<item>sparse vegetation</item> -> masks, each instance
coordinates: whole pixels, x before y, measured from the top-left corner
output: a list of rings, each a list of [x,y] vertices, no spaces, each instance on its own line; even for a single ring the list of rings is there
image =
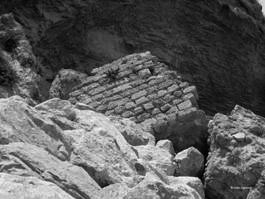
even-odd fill
[[[105,72],[107,78],[112,82],[116,81],[118,79],[118,75],[120,70],[120,68],[112,68]]]
[[[9,87],[14,86],[12,85],[16,82],[17,76],[15,72],[14,72],[12,68],[10,68],[9,64],[7,62],[4,58],[2,54],[0,52],[0,85],[3,86]]]

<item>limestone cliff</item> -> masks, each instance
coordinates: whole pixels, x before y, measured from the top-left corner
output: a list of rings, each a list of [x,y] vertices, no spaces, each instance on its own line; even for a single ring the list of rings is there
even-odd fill
[[[264,18],[261,11],[261,7],[256,0],[181,0],[177,1],[171,0],[160,1],[120,0],[97,0],[40,0],[36,1],[28,0],[1,0],[0,13],[13,12],[16,18],[25,28],[33,46],[34,52],[43,58],[43,62],[51,71],[50,75],[45,71],[46,79],[52,79],[56,71],[62,68],[78,68],[84,71],[89,71],[94,67],[110,61],[129,53],[148,50],[169,64],[182,73],[197,86],[201,97],[199,103],[201,107],[211,113],[218,111],[225,112],[231,110],[235,104],[240,104],[260,114],[265,115],[264,94],[264,61]]]

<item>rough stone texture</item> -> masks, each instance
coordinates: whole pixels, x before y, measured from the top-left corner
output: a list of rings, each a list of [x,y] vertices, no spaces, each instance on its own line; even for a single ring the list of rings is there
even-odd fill
[[[179,111],[177,118],[173,117],[167,120],[161,117],[157,124],[153,127],[155,137],[159,140],[162,139],[167,139],[172,141],[174,148],[176,153],[193,146],[198,149],[205,155],[208,151],[207,145],[206,141],[208,136],[207,131],[207,126],[208,122],[204,112],[195,108],[191,108],[184,111]]]
[[[209,140],[210,148],[205,175],[206,193],[209,198],[237,199],[248,198],[264,198],[264,169],[265,164],[264,157],[265,140],[264,142],[265,132],[265,119],[257,115],[250,111],[239,106],[236,106],[230,115],[216,114],[212,121],[209,124],[209,131],[210,135]]]
[[[174,174],[176,167],[176,166],[173,161],[174,156],[168,151],[164,149],[150,145],[145,145],[147,146],[135,146],[134,148],[137,150],[139,158],[143,160],[155,168],[160,171],[160,170],[170,176],[170,175],[174,175]]]
[[[99,192],[100,199],[107,199],[111,198],[120,199],[130,198],[137,199],[147,199],[151,198],[162,199],[177,199],[181,198],[198,199],[204,199],[204,193],[203,186],[200,179],[191,177],[168,177],[171,179],[167,182],[162,180],[151,174],[148,174],[143,181],[133,188],[128,188],[125,184],[119,183],[107,186]]]
[[[132,184],[138,182],[139,175],[137,172],[134,164],[137,163],[137,156],[132,148],[112,122],[105,116],[90,110],[80,110],[75,108],[69,101],[57,99],[51,99],[35,107],[36,109],[44,111],[45,116],[49,117],[64,129],[63,134],[69,138],[73,150],[70,159],[73,164],[83,167],[100,186],[104,187],[110,184],[121,182]]]
[[[97,68],[92,71],[92,76],[89,76],[83,83],[79,85],[69,94],[70,98],[69,100],[74,103],[79,102],[86,104],[95,110],[106,115],[116,115],[133,120],[137,123],[141,123],[151,133],[155,135],[158,140],[163,139],[168,139],[172,141],[177,152],[191,146],[195,146],[202,151],[205,152],[204,146],[206,142],[206,118],[204,112],[197,109],[197,103],[198,95],[194,86],[189,86],[188,82],[183,82],[176,72],[169,70],[165,64],[161,63],[149,52],[142,53],[129,55],[104,66]],[[145,69],[152,71],[151,76],[144,78],[138,75],[138,71]],[[187,94],[191,97],[186,98]],[[183,138],[189,137],[188,140]]]
[[[0,198],[7,199],[74,199],[74,198],[62,190],[54,184],[49,182],[43,181],[35,177],[24,177],[20,176],[1,173],[0,174],[0,183],[1,185]]]
[[[82,168],[75,166],[67,162],[60,161],[60,160],[53,156],[43,149],[26,143],[20,143],[18,142],[0,146],[0,164],[1,172],[17,175],[24,176],[34,176],[47,181],[52,182],[77,199],[83,199],[94,198],[94,194],[95,196],[101,188],[99,186]],[[2,184],[1,189],[2,191]]]
[[[175,176],[196,176],[200,177],[204,168],[204,157],[196,148],[192,147],[178,153],[174,158],[174,163],[175,161],[177,165],[176,170]]]
[[[98,194],[98,199],[111,199],[109,198],[118,199],[123,199],[124,195],[125,197],[129,190],[129,188],[126,184],[122,183],[117,183],[108,186],[102,189]]]
[[[19,95],[27,99],[28,103],[35,104],[40,101],[45,99],[47,96],[48,83],[40,76],[39,71],[41,64],[34,54],[33,54],[31,46],[28,40],[27,40],[25,32],[23,28],[14,18],[15,17],[11,14],[0,15],[0,68],[6,67],[10,68],[9,70],[14,72],[10,74],[14,80],[9,84],[0,83],[0,97],[3,98],[9,97],[13,95]],[[5,74],[1,69],[1,78],[4,77],[8,78],[8,74]]]
[[[72,91],[73,87],[74,87],[82,82],[82,80],[86,78],[87,76],[86,74],[82,73],[69,69],[61,69],[53,81],[49,91],[49,97],[52,98],[68,99],[68,94]]]
[[[167,184],[157,179],[152,176],[146,176],[146,178],[126,194],[126,196],[122,198],[125,199],[147,199],[151,198],[164,199],[177,199],[181,198],[198,199],[204,199],[203,188],[202,183],[198,184],[200,185],[195,189],[194,189],[190,186],[184,182],[180,182],[183,180],[179,180],[179,183],[177,183]],[[199,192],[196,190],[197,189],[199,189]]]
[[[150,133],[146,132],[144,128],[141,125],[137,124],[129,119],[125,118],[115,117],[117,116],[112,116],[108,118],[112,121],[115,126],[121,133],[129,144],[133,146],[144,145],[148,144],[153,145],[155,145],[155,137]]]
[[[62,129],[51,120],[40,113],[30,106],[24,102],[23,98],[16,96],[10,98],[4,99],[0,99],[0,144],[6,144],[14,142],[23,142],[33,144],[47,150],[59,158],[64,160],[69,158],[71,149],[69,140],[64,136]]]
[[[44,59],[44,63],[53,71],[63,68],[79,68],[84,71],[114,60],[127,54],[148,50],[181,72],[196,85],[199,91],[201,107],[211,113],[230,111],[236,103],[246,106],[256,112],[264,114],[264,55],[264,18],[261,11],[261,7],[256,0],[208,0],[202,1],[186,0],[174,1],[170,0],[158,1],[143,1],[129,0],[123,1],[111,0],[107,1],[103,0],[72,0],[40,1],[2,0],[1,4],[0,13],[13,12],[16,18],[23,24],[32,43],[34,51]],[[264,6],[264,1],[260,1]]]
[[[161,140],[156,143],[156,147],[163,149],[167,151],[171,154],[174,155],[175,153],[173,145],[171,141],[169,140]]]
[[[25,187],[12,189],[13,184],[9,184],[11,191],[3,192],[8,188],[1,186],[0,195],[6,198],[10,197],[14,199],[20,197],[11,194],[15,191],[24,191],[28,194],[30,189],[34,199],[35,194],[44,194],[40,191],[35,193],[39,185],[44,190],[47,189],[38,184],[37,188],[33,187],[35,180],[31,180],[32,185],[27,186],[30,176],[53,183],[59,187],[72,197],[76,199],[108,199],[112,197],[116,199],[156,197],[167,199],[171,197],[176,198],[183,196],[193,199],[203,199],[201,185],[192,182],[195,180],[172,180],[175,171],[174,152],[170,140],[161,140],[156,144],[153,136],[144,130],[144,126],[137,124],[130,120],[114,116],[109,118],[100,113],[92,111],[90,107],[84,104],[78,103],[74,105],[68,101],[54,98],[32,107],[25,103],[21,97],[15,96],[7,99],[0,99],[0,133],[1,137],[0,150],[0,172],[15,176]],[[20,176],[29,176],[24,179]],[[53,194],[52,189],[48,194]],[[188,185],[187,181],[192,181]],[[30,199],[30,195],[25,195]]]
[[[92,71],[92,76],[90,76],[81,84],[76,87],[69,95],[72,102],[79,102],[87,104],[94,108],[96,111],[101,112],[107,115],[121,115],[122,117],[129,118],[139,123],[140,123],[150,118],[156,118],[159,114],[167,117],[171,114],[177,114],[178,111],[185,110],[192,107],[197,107],[197,102],[196,102],[198,95],[194,86],[189,87],[189,83],[183,84],[183,83],[177,73],[169,70],[165,64],[161,63],[149,52],[134,54],[124,57],[104,66],[97,68]],[[147,77],[143,77],[138,74],[140,70],[148,70],[153,72]],[[194,99],[192,105],[189,99],[184,99],[187,94],[190,94]],[[175,99],[179,99],[178,103],[173,103]],[[176,107],[173,111],[169,111],[172,107]],[[178,97],[174,94],[178,90]],[[155,108],[158,110],[154,113],[152,112]],[[180,87],[181,83],[185,86]]]

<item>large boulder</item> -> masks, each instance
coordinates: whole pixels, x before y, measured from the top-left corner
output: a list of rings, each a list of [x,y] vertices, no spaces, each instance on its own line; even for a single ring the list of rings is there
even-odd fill
[[[1,173],[0,174],[0,183],[1,185],[0,198],[7,199],[48,199],[46,198],[53,199],[75,199],[75,198],[71,196],[54,184],[50,182],[43,181],[35,177],[26,177]]]
[[[192,147],[189,148],[184,150],[178,153],[174,158],[174,162],[177,164],[176,171],[175,175],[180,176],[197,176],[197,177],[201,176],[204,168],[204,157],[196,148]]]
[[[171,152],[166,149],[161,148],[151,145],[143,145],[139,146],[135,146],[134,148],[135,148],[140,159],[141,159],[148,164],[149,164],[158,170],[161,171],[170,176],[170,175],[174,175],[176,167],[176,165],[173,160],[174,159],[174,155],[170,153]]]
[[[206,194],[210,198],[237,199],[264,198],[264,187],[265,149],[265,119],[242,107],[237,105],[231,113],[230,115],[216,114],[212,121],[209,124],[209,133],[210,135],[209,140],[210,148],[205,175]]]
[[[73,165],[68,162],[60,160],[53,156],[43,149],[33,145],[25,143],[18,142],[0,146],[0,162],[1,172],[17,175],[24,176],[34,176],[47,181],[52,182],[77,199],[82,199],[93,198],[98,192],[101,188],[97,184],[86,172],[85,170],[77,166]]]
[[[118,130],[120,131],[125,138],[128,143],[133,146],[143,145],[152,144],[150,145],[155,145],[155,137],[150,133],[145,130],[142,126],[142,125],[137,124],[131,120],[130,119],[112,116],[111,115],[110,119]]]
[[[64,135],[62,129],[51,120],[43,115],[35,109],[27,104],[21,97],[15,96],[10,98],[4,99],[0,99],[0,144],[6,144],[14,142],[23,142],[32,144],[43,148],[47,150],[59,158],[64,160],[69,159],[71,150],[70,142]]]
[[[70,159],[73,164],[83,167],[96,181],[102,188],[110,184],[121,182],[132,184],[137,183],[139,175],[135,167],[138,157],[135,151],[112,122],[104,115],[85,108],[79,110],[68,101],[55,98],[42,103],[35,107],[35,108],[39,110],[46,116],[58,124],[63,129],[63,134],[69,138],[73,150]],[[79,105],[76,107],[80,107],[80,103]]]

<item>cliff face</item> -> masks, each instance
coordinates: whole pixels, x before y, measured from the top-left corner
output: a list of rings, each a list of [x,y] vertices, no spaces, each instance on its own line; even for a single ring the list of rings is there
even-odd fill
[[[126,0],[121,1],[113,0],[106,1],[64,0],[40,0],[36,1],[26,0],[1,1],[0,13],[13,12],[16,18],[25,28],[32,43],[34,51],[37,55],[43,58],[43,63],[51,71],[45,73],[47,79],[52,79],[54,75],[60,68],[72,68],[84,71],[89,71],[93,68],[129,53],[149,50],[154,54],[180,72],[190,81],[197,86],[200,97],[200,107],[211,113],[219,111],[224,112],[232,109],[235,104],[240,104],[260,114],[265,115],[265,84],[264,77],[265,73],[264,38],[264,18],[261,11],[261,6],[254,0],[179,0],[152,1]]]

